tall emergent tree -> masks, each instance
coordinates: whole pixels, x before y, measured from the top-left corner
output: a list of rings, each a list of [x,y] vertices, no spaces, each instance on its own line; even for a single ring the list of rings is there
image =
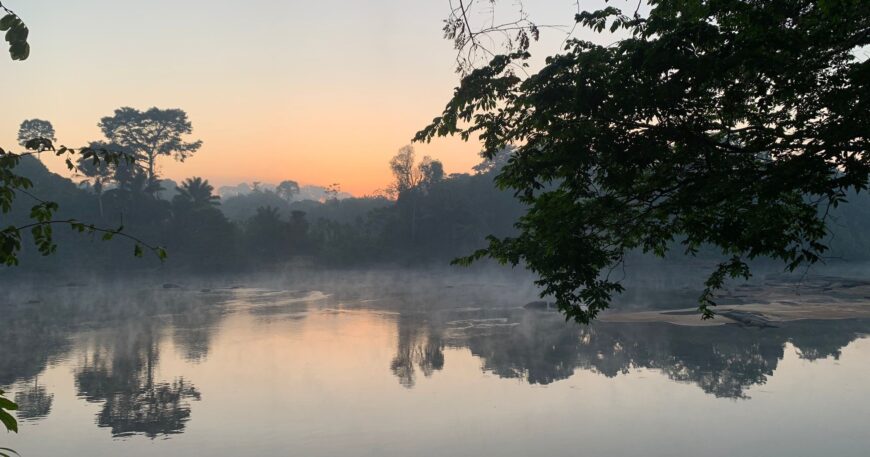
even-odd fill
[[[276,188],[276,193],[281,197],[290,202],[293,200],[294,196],[300,194],[300,187],[297,181],[290,180],[283,180]]]
[[[489,256],[507,264],[524,264],[538,275],[544,294],[553,295],[567,317],[586,324],[596,317],[624,287],[607,273],[620,265],[628,251],[637,249],[663,256],[676,242],[690,255],[706,244],[720,249],[726,260],[713,269],[699,302],[704,317],[713,317],[714,292],[730,277],[749,277],[748,260],[765,256],[784,261],[789,269],[818,261],[825,251],[827,209],[844,202],[848,191],[866,191],[870,174],[870,63],[859,51],[870,44],[870,2],[862,0],[650,0],[648,15],[624,14],[615,7],[577,13],[576,24],[599,32],[620,30],[626,37],[607,47],[573,39],[538,72],[522,78],[514,70],[529,58],[527,43],[466,74],[441,116],[415,136],[419,142],[446,135],[480,136],[490,157],[512,143],[517,149],[496,179],[500,187],[513,189],[530,210],[517,221],[518,236],[489,239],[489,245],[461,262]]]
[[[422,179],[422,175],[415,162],[416,155],[413,146],[404,146],[399,151],[390,161],[389,165],[394,178],[394,182],[390,188],[390,192],[399,195],[407,191],[416,187]]]
[[[77,232],[94,234],[100,233],[105,241],[117,235],[126,237],[134,241],[134,255],[142,256],[142,245],[162,259],[167,255],[163,248],[148,245],[133,237],[122,232],[122,228],[112,229],[102,228],[73,219],[55,219],[58,206],[55,202],[42,200],[29,191],[33,186],[32,180],[15,172],[22,158],[40,152],[50,151],[64,157],[69,170],[75,169],[74,159],[90,161],[95,167],[111,166],[123,163],[133,163],[136,159],[122,152],[87,147],[76,149],[63,146],[55,148],[54,132],[51,127],[50,137],[34,137],[28,133],[28,139],[22,140],[20,131],[19,138],[26,152],[17,153],[0,149],[0,215],[10,213],[17,197],[22,195],[33,200],[35,205],[31,207],[29,224],[0,227],[0,264],[11,266],[18,264],[18,255],[22,247],[22,234],[29,230],[38,251],[45,256],[56,250],[52,234],[54,226],[66,226]],[[12,60],[23,61],[29,57],[30,47],[27,41],[29,30],[20,17],[0,2],[0,12],[5,13],[0,20],[0,31],[4,31]],[[4,392],[0,389],[0,422],[8,430],[17,432],[17,420],[8,412],[19,408],[15,403],[3,396]],[[0,457],[14,451],[0,447]]]
[[[434,184],[443,180],[445,175],[443,164],[438,160],[433,159],[429,156],[425,156],[418,166],[421,177],[421,185],[424,186],[426,191]]]
[[[413,147],[409,145],[401,148],[395,156],[390,161],[389,165],[395,181],[390,185],[388,192],[397,196],[397,197],[410,191],[417,189],[421,186],[425,187],[442,180],[444,176],[443,164],[439,161],[428,156],[424,156],[418,164],[416,161],[416,153]]]
[[[411,243],[415,243],[417,239],[418,208],[420,198],[431,190],[432,186],[444,178],[444,172],[442,163],[425,155],[420,162],[416,163],[416,154],[413,146],[408,145],[401,148],[398,152],[390,161],[390,167],[394,177],[394,181],[386,191],[397,198],[397,207],[403,213],[408,221],[407,233]]]
[[[102,118],[98,125],[109,142],[117,144],[131,151],[144,162],[147,173],[147,178],[150,185],[157,182],[156,162],[159,157],[172,155],[175,159],[182,162],[196,152],[202,146],[202,141],[197,140],[190,142],[184,141],[184,136],[192,133],[192,125],[184,111],[180,109],[160,109],[155,107],[143,112],[128,106],[115,110],[114,115]]]
[[[30,119],[22,122],[19,128],[18,137],[18,142],[21,147],[25,147],[28,141],[39,139],[47,139],[53,142],[56,142],[55,131],[51,122],[39,119]]]

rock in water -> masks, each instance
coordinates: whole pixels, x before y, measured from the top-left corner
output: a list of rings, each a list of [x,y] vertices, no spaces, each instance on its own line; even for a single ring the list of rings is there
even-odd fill
[[[763,316],[747,312],[739,311],[735,311],[724,311],[719,314],[735,321],[743,325],[762,328],[776,328],[777,326],[773,325],[770,320]]]

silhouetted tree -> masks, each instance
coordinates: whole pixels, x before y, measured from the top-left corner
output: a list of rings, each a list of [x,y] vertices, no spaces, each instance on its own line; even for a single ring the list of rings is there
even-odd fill
[[[395,194],[398,195],[415,187],[419,184],[422,178],[421,173],[415,162],[415,152],[412,146],[404,146],[399,151],[390,161],[390,168],[393,174],[394,182],[389,189]]]
[[[166,242],[167,246],[175,253],[170,262],[184,268],[195,268],[199,270],[224,270],[231,267],[237,261],[239,234],[237,228],[230,223],[217,206],[220,206],[219,197],[213,194],[213,188],[208,181],[198,177],[185,179],[172,201],[172,216]]]
[[[511,145],[506,145],[505,147],[489,157],[483,152],[481,154],[482,161],[471,168],[478,174],[498,173],[508,162],[515,152],[515,148]]]
[[[341,195],[341,187],[340,183],[332,183],[325,188],[324,193],[324,200],[328,202],[333,201],[337,201],[340,193]]]
[[[22,153],[12,153],[0,148],[0,214],[6,215],[12,211],[18,194],[26,194],[38,202],[30,208],[29,217],[26,222],[18,222],[5,226],[0,232],[0,263],[9,266],[18,265],[20,252],[22,248],[22,232],[28,230],[38,252],[44,256],[54,253],[57,247],[53,233],[53,226],[65,225],[80,233],[101,233],[104,240],[119,235],[135,241],[134,254],[140,257],[143,245],[153,251],[162,260],[166,254],[162,248],[148,245],[118,229],[109,229],[83,223],[74,218],[60,219],[54,218],[60,206],[55,202],[41,199],[28,191],[33,185],[32,180],[18,174],[16,170],[23,160],[44,151],[53,151],[59,156],[63,156],[69,169],[73,171],[75,157],[88,157],[95,162],[113,163],[129,158],[115,152],[94,150],[89,148],[71,148],[63,147],[55,151],[54,128],[46,121],[33,120],[23,122],[19,131],[19,142],[27,151]],[[4,14],[0,21],[0,31],[4,32],[12,60],[26,60],[30,53],[30,46],[27,40],[30,31],[18,15],[0,3],[0,9]],[[8,431],[17,431],[17,420],[7,411],[15,409],[16,405],[3,396],[4,391],[0,390],[0,421]]]
[[[420,171],[421,179],[420,185],[422,185],[427,192],[433,185],[442,181],[445,177],[443,165],[440,161],[434,160],[427,156],[425,156],[421,161],[418,167]]]
[[[188,204],[195,208],[200,208],[210,206],[220,206],[220,197],[213,194],[214,188],[209,184],[208,180],[205,180],[200,177],[193,177],[185,180],[180,187],[177,188],[178,194],[174,199],[178,200],[184,204]]]
[[[235,195],[222,201],[222,209],[229,219],[238,222],[243,222],[255,216],[258,208],[265,207],[270,207],[278,209],[280,213],[285,215],[289,214],[289,202],[273,191],[255,188],[251,193]]]
[[[159,157],[172,155],[175,159],[182,162],[201,147],[202,141],[185,142],[183,137],[192,133],[192,125],[184,111],[179,109],[159,109],[155,107],[143,112],[129,107],[116,109],[113,116],[103,117],[98,125],[108,140],[130,150],[144,161],[148,183],[156,182],[156,162]],[[153,187],[148,189],[153,193]]]
[[[88,183],[97,196],[100,215],[101,219],[104,215],[103,203],[102,196],[106,186],[114,184],[121,185],[121,181],[132,175],[136,166],[135,162],[130,162],[124,161],[123,163],[111,164],[101,161],[95,161],[87,157],[79,157],[77,165],[77,172],[86,178],[84,181]],[[132,155],[130,151],[116,144],[110,144],[102,142],[91,142],[89,147],[95,149],[103,149],[124,152],[122,153]]]
[[[393,175],[394,181],[388,188],[388,193],[398,196],[421,186],[427,188],[436,183],[444,179],[445,175],[442,162],[425,155],[419,163],[416,162],[416,154],[412,146],[404,146],[399,151],[390,161],[390,168]]]
[[[292,201],[295,195],[299,194],[300,190],[299,184],[295,181],[289,180],[285,180],[280,183],[276,188],[276,192],[279,196],[283,198],[289,202]]]
[[[22,147],[26,147],[27,143],[32,140],[41,139],[46,139],[56,143],[55,131],[51,122],[45,120],[35,119],[30,120],[26,120],[21,123],[18,133],[18,142]]]
[[[626,37],[606,47],[579,40],[568,40],[562,54],[550,56],[541,70],[523,79],[513,70],[528,60],[528,33],[537,33],[533,25],[521,24],[520,45],[465,76],[441,116],[415,136],[418,142],[456,133],[466,140],[476,134],[484,141],[486,157],[492,157],[509,144],[518,144],[516,154],[497,176],[498,186],[513,189],[530,210],[518,220],[519,235],[506,238],[490,237],[489,246],[460,261],[465,264],[487,256],[512,265],[523,264],[538,274],[543,295],[554,295],[560,309],[577,322],[588,322],[609,306],[613,294],[623,291],[623,285],[606,274],[622,263],[626,252],[640,250],[664,256],[676,238],[690,256],[706,245],[720,248],[724,260],[711,272],[699,301],[703,317],[712,317],[713,294],[730,277],[749,277],[748,260],[766,256],[784,261],[789,269],[817,261],[825,251],[827,210],[845,201],[848,190],[866,191],[870,174],[867,133],[870,129],[868,60],[856,58],[855,50],[870,44],[870,3],[857,1],[836,6],[813,0],[774,0],[759,2],[652,0],[648,16],[628,15],[613,7],[576,14],[577,25],[598,31],[623,29]],[[482,40],[454,10],[444,31],[464,50]]]

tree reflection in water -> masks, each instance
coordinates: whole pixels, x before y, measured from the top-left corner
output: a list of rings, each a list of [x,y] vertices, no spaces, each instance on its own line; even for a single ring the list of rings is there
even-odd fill
[[[570,377],[577,370],[587,370],[613,377],[640,368],[658,370],[674,381],[694,384],[715,397],[745,398],[748,387],[765,384],[783,357],[786,343],[794,344],[801,358],[811,360],[839,356],[841,349],[870,330],[870,322],[860,320],[800,321],[784,323],[778,328],[759,329],[728,325],[712,327],[692,327],[658,323],[634,324],[597,322],[590,326],[577,326],[551,313],[520,310],[466,312],[462,319],[439,323],[420,321],[416,328],[411,320],[399,320],[399,343],[392,370],[404,385],[413,386],[411,359],[416,354],[422,354],[429,340],[418,335],[447,335],[439,344],[468,349],[482,360],[483,369],[505,378],[519,378],[531,384],[545,385]]]
[[[39,420],[49,415],[54,397],[37,379],[51,361],[63,359],[75,350],[85,350],[74,375],[79,396],[91,402],[102,402],[103,406],[96,419],[98,426],[111,428],[113,436],[142,434],[152,438],[182,432],[191,414],[189,401],[200,399],[200,393],[190,382],[182,378],[167,380],[155,379],[161,336],[170,332],[176,347],[188,361],[201,361],[206,357],[212,334],[224,314],[222,297],[184,293],[154,293],[149,291],[95,294],[91,291],[68,289],[51,298],[28,304],[17,303],[0,305],[0,311],[11,324],[12,331],[0,334],[0,346],[10,350],[0,361],[0,386],[15,386],[15,400],[19,404],[18,419]],[[95,329],[96,340],[91,348],[77,348],[69,342],[81,329]],[[127,297],[120,303],[117,296]]]
[[[75,375],[76,385],[80,396],[91,402],[103,402],[103,407],[97,417],[97,424],[102,427],[110,427],[114,436],[127,436],[135,434],[143,434],[151,438],[182,432],[191,414],[188,400],[200,400],[200,394],[193,385],[181,378],[171,382],[155,381],[155,368],[159,360],[158,330],[152,325],[145,324],[140,327],[128,327],[112,331],[108,336],[96,343],[96,348],[88,352]]]
[[[396,350],[387,367],[401,385],[410,389],[451,362],[444,359],[447,348],[467,350],[479,359],[483,369],[503,378],[520,379],[530,384],[545,385],[571,377],[577,370],[588,370],[610,378],[638,369],[658,370],[674,381],[693,384],[715,397],[745,398],[749,387],[765,384],[774,373],[788,343],[793,345],[802,359],[813,360],[839,356],[841,349],[870,331],[870,321],[853,320],[789,322],[777,328],[758,329],[727,325],[712,327],[683,327],[667,324],[621,324],[597,322],[587,328],[566,322],[558,314],[517,309],[454,309],[397,299],[395,308]],[[143,435],[152,438],[183,432],[192,415],[191,404],[202,396],[190,380],[158,371],[162,351],[169,347],[188,363],[204,362],[228,312],[239,312],[261,317],[266,311],[271,319],[305,319],[318,310],[290,301],[276,308],[273,294],[263,294],[263,303],[252,301],[240,311],[230,306],[231,292],[203,293],[196,291],[151,291],[96,294],[66,291],[60,299],[31,304],[0,305],[4,318],[13,323],[11,332],[0,334],[0,346],[8,348],[11,356],[0,358],[0,387],[14,386],[15,400],[22,406],[17,416],[23,420],[37,420],[50,414],[54,397],[37,378],[51,362],[71,357],[77,360],[74,378],[79,398],[102,405],[95,419],[98,426],[110,428],[113,436]],[[117,296],[129,297],[119,304]]]
[[[444,363],[444,344],[439,328],[425,325],[415,325],[415,322],[419,322],[418,316],[399,315],[397,325],[397,350],[390,367],[392,372],[399,380],[400,384],[407,388],[414,387],[416,380],[416,370],[419,369],[425,377],[429,377],[436,371],[443,369]]]
[[[50,413],[53,402],[54,395],[48,392],[44,386],[39,384],[38,377],[35,377],[32,381],[27,383],[22,389],[15,394],[15,401],[18,405],[17,416],[18,420],[36,420],[45,417]]]

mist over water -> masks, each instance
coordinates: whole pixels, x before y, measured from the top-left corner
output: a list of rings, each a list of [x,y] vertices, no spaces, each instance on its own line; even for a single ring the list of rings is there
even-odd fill
[[[396,455],[576,455],[580,446],[592,455],[861,455],[870,443],[863,432],[870,426],[865,400],[870,392],[870,319],[788,321],[763,329],[727,323],[710,327],[675,325],[663,322],[597,322],[587,328],[566,321],[556,313],[522,308],[538,294],[529,276],[521,272],[363,270],[224,277],[187,277],[168,284],[159,278],[135,281],[83,281],[4,288],[0,304],[4,318],[16,323],[0,339],[10,355],[0,368],[0,384],[20,405],[21,432],[5,441],[24,455]]]
[[[0,424],[0,457],[70,456],[553,457],[868,457],[870,452],[870,78],[870,1],[570,1],[285,2],[155,2],[3,0],[0,7],[5,83],[0,144]]]

